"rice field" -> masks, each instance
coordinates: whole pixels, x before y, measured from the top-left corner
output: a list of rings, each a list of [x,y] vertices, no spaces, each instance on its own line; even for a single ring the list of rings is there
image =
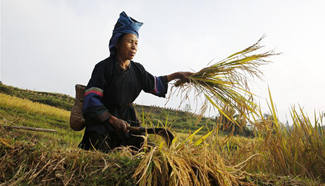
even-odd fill
[[[87,152],[77,148],[82,133],[71,131],[68,126],[69,112],[61,109],[2,94],[0,94],[0,126],[6,124],[23,125],[47,128],[53,128],[57,130],[56,134],[16,130],[10,130],[0,127],[0,184],[25,185],[46,185],[50,184],[59,185],[132,185],[136,184],[143,185],[319,185],[325,182],[325,152],[324,115],[316,116],[315,122],[311,123],[309,116],[305,115],[302,109],[294,107],[291,111],[292,128],[285,128],[277,118],[277,113],[271,108],[272,118],[265,118],[261,115],[256,119],[255,128],[255,137],[251,138],[236,136],[220,136],[217,128],[198,136],[199,130],[194,131],[190,134],[177,133],[172,145],[169,149],[162,139],[153,135],[145,139],[155,142],[155,146],[145,145],[141,153],[134,153],[128,148],[117,149],[107,155],[100,152]],[[272,98],[269,105],[273,105]]]
[[[24,99],[9,95],[0,93],[0,125],[13,126],[22,126],[38,128],[50,129],[54,129],[57,131],[54,133],[43,133],[31,132],[26,135],[17,135],[16,139],[17,138],[29,141],[30,138],[39,138],[41,143],[55,147],[56,147],[59,143],[61,147],[68,147],[72,144],[76,144],[80,140],[81,132],[74,132],[70,129],[68,124],[70,115],[69,111],[49,105],[43,104],[26,99]],[[20,130],[17,131],[21,132]]]
[[[56,107],[43,104],[31,101],[31,100],[19,98],[14,96],[11,96],[6,94],[0,93],[0,99],[1,101],[0,106],[3,107],[7,107],[12,108],[18,110],[23,110],[31,113],[35,113],[45,115],[55,116],[59,118],[65,119],[69,119],[70,113],[70,112]]]

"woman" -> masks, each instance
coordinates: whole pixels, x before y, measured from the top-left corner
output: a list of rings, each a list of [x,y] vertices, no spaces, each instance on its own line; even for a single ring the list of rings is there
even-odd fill
[[[168,82],[175,79],[179,79],[185,82],[192,73],[188,72],[177,72],[169,75],[156,77],[147,72],[141,64],[132,61],[137,51],[138,37],[138,30],[143,24],[128,16],[125,12],[122,12],[114,28],[112,36],[109,43],[110,55],[108,58],[96,64],[91,77],[86,88],[83,106],[83,114],[86,121],[86,128],[83,139],[79,146],[84,149],[95,149],[107,152],[115,147],[124,146],[132,146],[139,150],[143,142],[143,138],[138,136],[129,135],[127,128],[128,125],[135,126],[141,126],[136,117],[136,114],[132,104],[142,90],[160,97],[165,97],[168,87]]]

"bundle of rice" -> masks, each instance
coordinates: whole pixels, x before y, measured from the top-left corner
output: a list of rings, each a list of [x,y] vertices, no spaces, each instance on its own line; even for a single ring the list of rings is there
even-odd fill
[[[229,119],[234,120],[222,111],[222,108],[230,107],[238,111],[238,114],[244,114],[245,111],[255,112],[256,106],[253,101],[253,95],[249,90],[248,82],[248,77],[261,77],[262,73],[259,69],[260,66],[268,63],[267,58],[274,55],[278,55],[279,54],[272,51],[268,51],[259,53],[256,51],[264,47],[259,44],[264,37],[261,37],[256,43],[241,51],[235,53],[222,60],[195,73],[189,77],[191,83],[183,83],[180,81],[175,82],[175,86],[182,88],[180,92],[189,92],[193,87],[198,94],[203,94],[210,103],[222,114]]]

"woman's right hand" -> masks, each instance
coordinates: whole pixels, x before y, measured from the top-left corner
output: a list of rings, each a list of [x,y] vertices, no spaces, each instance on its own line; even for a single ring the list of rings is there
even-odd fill
[[[175,79],[178,79],[175,84],[176,87],[181,85],[185,83],[189,83],[190,81],[189,77],[195,73],[189,72],[176,72],[174,73],[173,73],[169,75],[167,75],[167,81],[169,82]]]
[[[114,116],[111,116],[109,119],[109,124],[111,124],[117,132],[122,132],[126,134],[128,133],[128,128],[129,124],[125,121]]]

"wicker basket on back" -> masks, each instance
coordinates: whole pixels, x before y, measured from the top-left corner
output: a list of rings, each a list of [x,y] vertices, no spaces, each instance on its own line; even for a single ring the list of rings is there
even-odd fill
[[[72,130],[78,131],[82,130],[85,126],[85,119],[83,118],[82,111],[83,100],[84,98],[85,86],[83,85],[78,84],[76,85],[75,86],[76,94],[75,103],[73,107],[72,108],[70,118],[70,126]]]

